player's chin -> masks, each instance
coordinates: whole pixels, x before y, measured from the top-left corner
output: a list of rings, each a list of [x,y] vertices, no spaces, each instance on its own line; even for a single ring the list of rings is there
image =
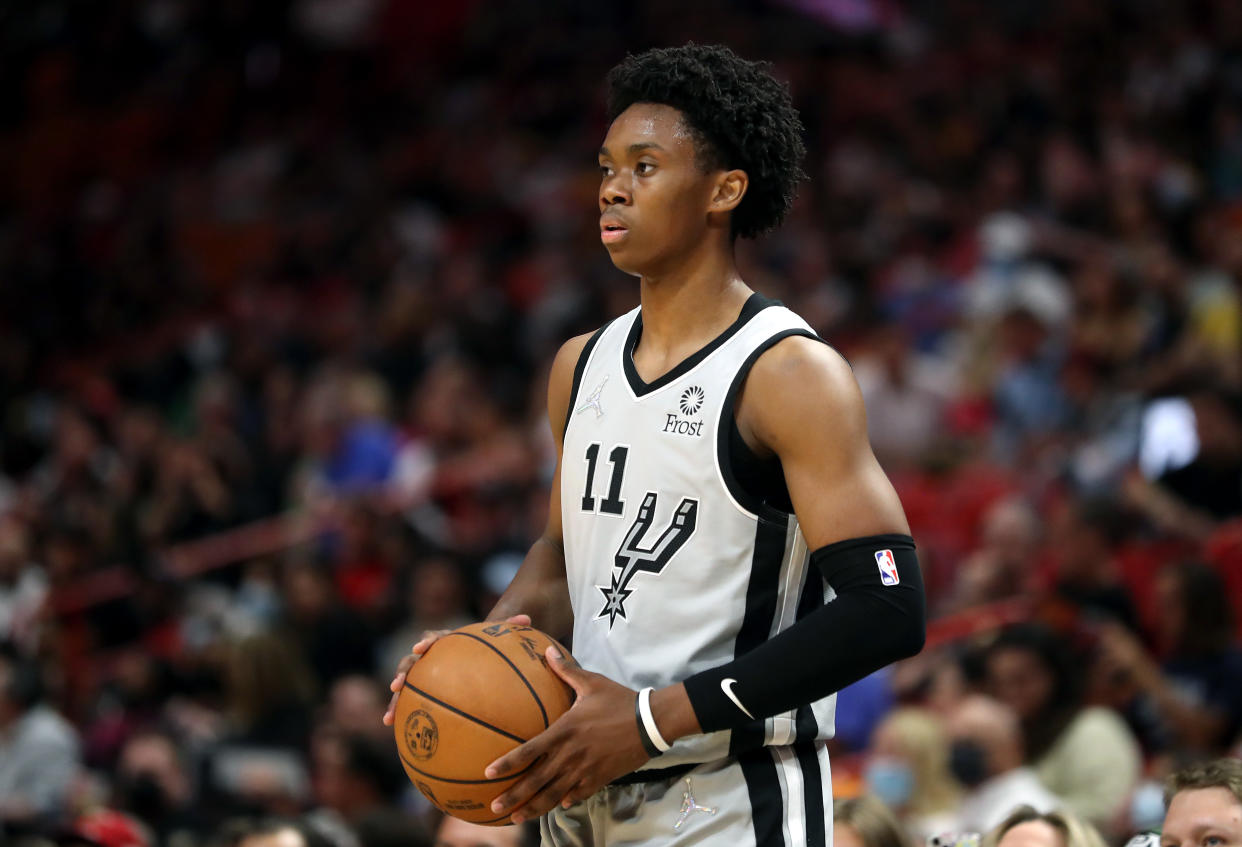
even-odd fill
[[[636,276],[641,276],[642,258],[633,248],[633,246],[623,241],[623,242],[605,245],[613,264],[621,271]]]

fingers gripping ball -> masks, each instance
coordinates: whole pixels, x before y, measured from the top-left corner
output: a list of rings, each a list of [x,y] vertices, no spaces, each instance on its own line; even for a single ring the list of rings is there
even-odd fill
[[[462,627],[441,637],[409,671],[397,703],[394,728],[399,755],[410,780],[442,812],[476,824],[501,825],[510,823],[509,814],[498,817],[490,808],[491,801],[521,777],[521,773],[491,780],[483,772],[488,764],[544,730],[571,706],[573,691],[546,665],[545,650],[552,645],[565,652],[553,639],[534,628],[508,623],[481,623]]]

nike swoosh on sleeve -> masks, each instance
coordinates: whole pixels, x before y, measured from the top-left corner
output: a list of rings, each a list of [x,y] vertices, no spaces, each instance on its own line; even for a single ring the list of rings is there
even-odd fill
[[[745,715],[753,720],[754,716],[741,702],[737,696],[732,690],[732,686],[736,684],[736,680],[732,678],[726,678],[721,681],[720,686],[723,692]]]

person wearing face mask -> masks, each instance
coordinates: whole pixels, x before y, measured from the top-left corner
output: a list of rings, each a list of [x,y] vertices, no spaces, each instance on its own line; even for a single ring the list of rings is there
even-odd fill
[[[955,813],[961,798],[961,787],[949,771],[949,744],[942,721],[930,711],[917,708],[901,708],[890,713],[877,727],[872,739],[871,755],[863,773],[868,790],[894,811],[912,840],[921,844],[934,835],[950,830],[956,822]]]
[[[158,844],[183,842],[208,829],[208,823],[198,808],[195,786],[186,757],[171,735],[155,730],[148,730],[136,734],[126,741],[118,757],[114,798],[119,808],[142,820],[152,831]]]
[[[1099,827],[1108,828],[1123,807],[1141,773],[1142,759],[1139,745],[1121,717],[1111,709],[1084,705],[1083,663],[1064,638],[1043,624],[1023,623],[1004,629],[983,657],[985,683],[990,694],[1013,709],[1021,723],[1027,760],[1042,783],[1063,801],[1065,807]]]
[[[1053,811],[1062,803],[1040,782],[1033,770],[1025,765],[1021,726],[1013,710],[997,701],[980,695],[974,695],[963,700],[950,717],[948,727],[951,741],[949,767],[954,777],[968,789],[959,810],[957,830],[986,831],[998,825],[1017,806],[1026,804],[1041,812]]]

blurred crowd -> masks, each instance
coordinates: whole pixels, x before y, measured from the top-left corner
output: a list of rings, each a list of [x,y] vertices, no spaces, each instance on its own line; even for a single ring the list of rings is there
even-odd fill
[[[554,453],[546,423],[545,374],[559,343],[637,304],[637,285],[614,269],[596,240],[594,153],[604,132],[602,77],[629,50],[690,41],[727,43],[788,79],[807,130],[809,177],[784,228],[738,251],[750,285],[796,309],[852,362],[867,403],[872,444],[902,497],[921,553],[933,616],[970,617],[987,604],[1021,604],[1023,622],[933,643],[924,654],[842,693],[835,763],[840,793],[874,795],[898,816],[906,838],[997,827],[1018,804],[1076,814],[1114,843],[1162,819],[1161,778],[1190,761],[1242,751],[1242,401],[1242,6],[1229,0],[1073,2],[750,0],[625,4],[426,2],[422,0],[137,0],[96,4],[26,0],[0,12],[0,763],[0,832],[118,846],[239,844],[278,818],[335,847],[431,843],[439,822],[404,777],[381,716],[393,666],[421,633],[486,615],[544,522]]]

